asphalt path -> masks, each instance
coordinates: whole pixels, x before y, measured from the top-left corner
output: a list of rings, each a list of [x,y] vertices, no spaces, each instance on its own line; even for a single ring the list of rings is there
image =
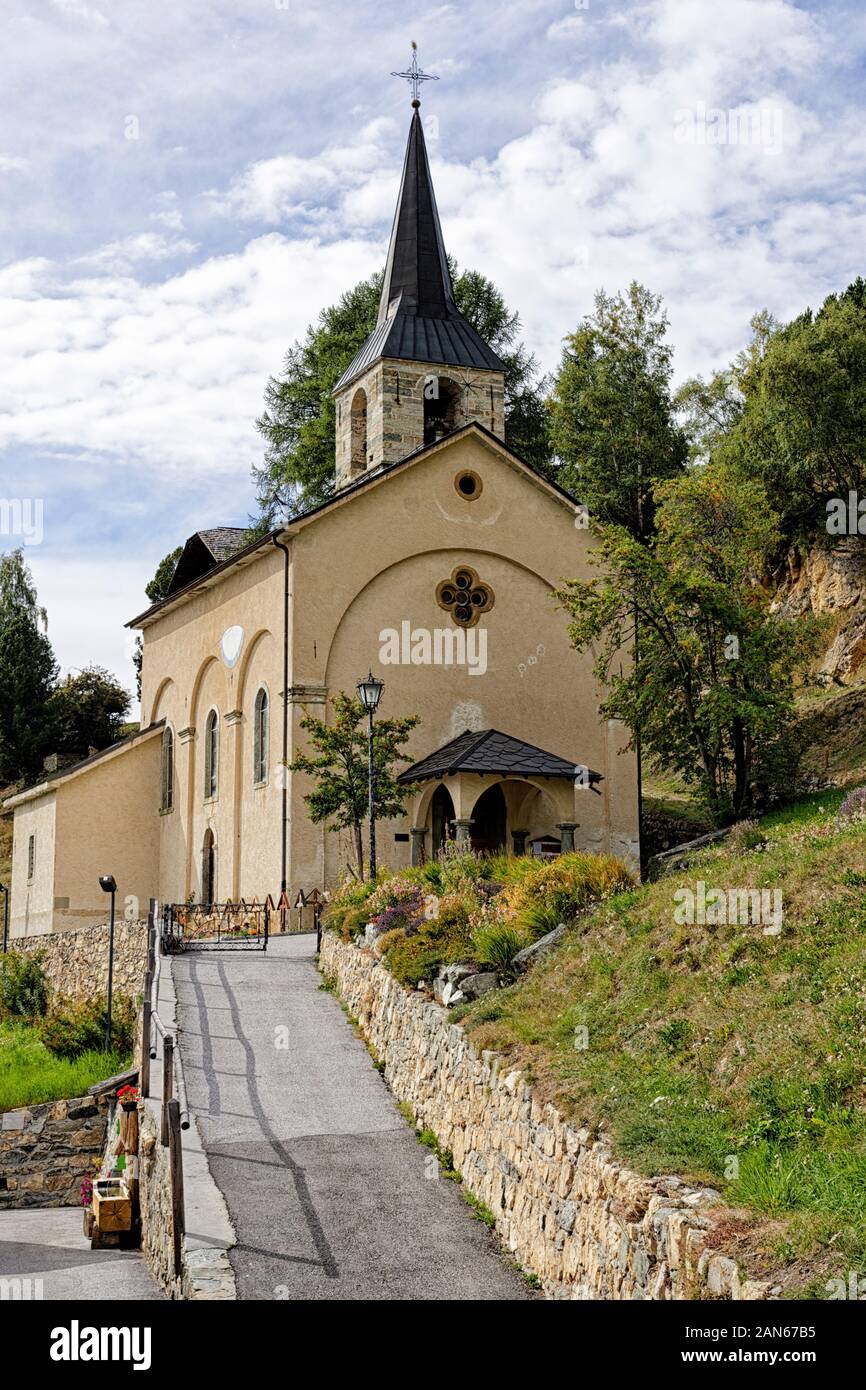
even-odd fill
[[[196,1113],[210,1170],[225,1199],[238,1242],[230,1253],[240,1299],[427,1300],[532,1299],[525,1283],[502,1254],[493,1235],[472,1214],[455,1183],[437,1176],[429,1151],[420,1146],[335,998],[323,990],[314,961],[315,936],[272,937],[268,951],[193,952],[172,959],[180,1037],[191,1109]]]

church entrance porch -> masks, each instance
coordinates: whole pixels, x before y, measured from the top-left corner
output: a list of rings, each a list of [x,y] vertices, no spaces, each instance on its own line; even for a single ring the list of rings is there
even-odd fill
[[[545,856],[574,849],[577,821],[575,786],[580,785],[582,795],[591,795],[601,778],[598,774],[496,730],[468,731],[404,771],[397,781],[420,786],[410,813],[414,862],[439,857],[452,835],[458,845],[482,854],[538,854]]]

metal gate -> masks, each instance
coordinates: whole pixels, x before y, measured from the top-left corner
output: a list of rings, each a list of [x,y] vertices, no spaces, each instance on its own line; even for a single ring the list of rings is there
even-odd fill
[[[315,889],[308,893],[299,891],[293,903],[285,892],[276,901],[268,894],[261,904],[255,898],[251,904],[243,900],[211,904],[167,903],[162,905],[160,921],[162,950],[167,954],[193,950],[266,950],[270,936],[315,933],[319,945],[322,913],[329,896]]]
[[[264,904],[237,902],[192,905],[180,903],[162,904],[161,927],[161,942],[163,953],[177,953],[185,951],[232,950],[267,950],[273,906],[267,899]]]

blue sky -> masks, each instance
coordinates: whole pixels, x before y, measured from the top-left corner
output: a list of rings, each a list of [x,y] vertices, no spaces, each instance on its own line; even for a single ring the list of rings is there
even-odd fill
[[[388,73],[408,64],[410,39],[418,40],[422,65],[441,79],[425,85],[422,108],[447,245],[459,262],[490,274],[522,317],[526,339],[545,368],[556,365],[563,336],[591,309],[595,289],[614,291],[635,277],[665,296],[678,378],[723,364],[745,344],[750,316],[764,306],[783,319],[866,271],[866,123],[863,106],[866,11],[857,3],[795,4],[782,0],[577,0],[471,0],[442,5],[252,0],[4,0],[0,52],[0,497],[44,499],[44,537],[26,550],[64,670],[99,661],[132,683],[125,621],[144,607],[143,588],[162,555],[198,527],[245,522],[254,503],[249,469],[262,453],[254,426],[267,376],[321,308],[383,263],[410,111],[408,90]]]

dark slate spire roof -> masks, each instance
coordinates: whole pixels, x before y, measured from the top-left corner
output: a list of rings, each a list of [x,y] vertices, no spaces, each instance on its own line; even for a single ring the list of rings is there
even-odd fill
[[[467,731],[401,773],[396,780],[401,783],[411,783],[466,772],[504,776],[537,776],[575,779],[580,770],[576,764],[495,729]],[[588,771],[590,785],[603,779],[599,773]]]
[[[463,317],[456,306],[431,177],[421,119],[416,106],[410,128],[397,207],[391,235],[376,328],[338,381],[334,391],[340,390],[374,362],[383,357],[500,371],[505,371],[502,361]]]

